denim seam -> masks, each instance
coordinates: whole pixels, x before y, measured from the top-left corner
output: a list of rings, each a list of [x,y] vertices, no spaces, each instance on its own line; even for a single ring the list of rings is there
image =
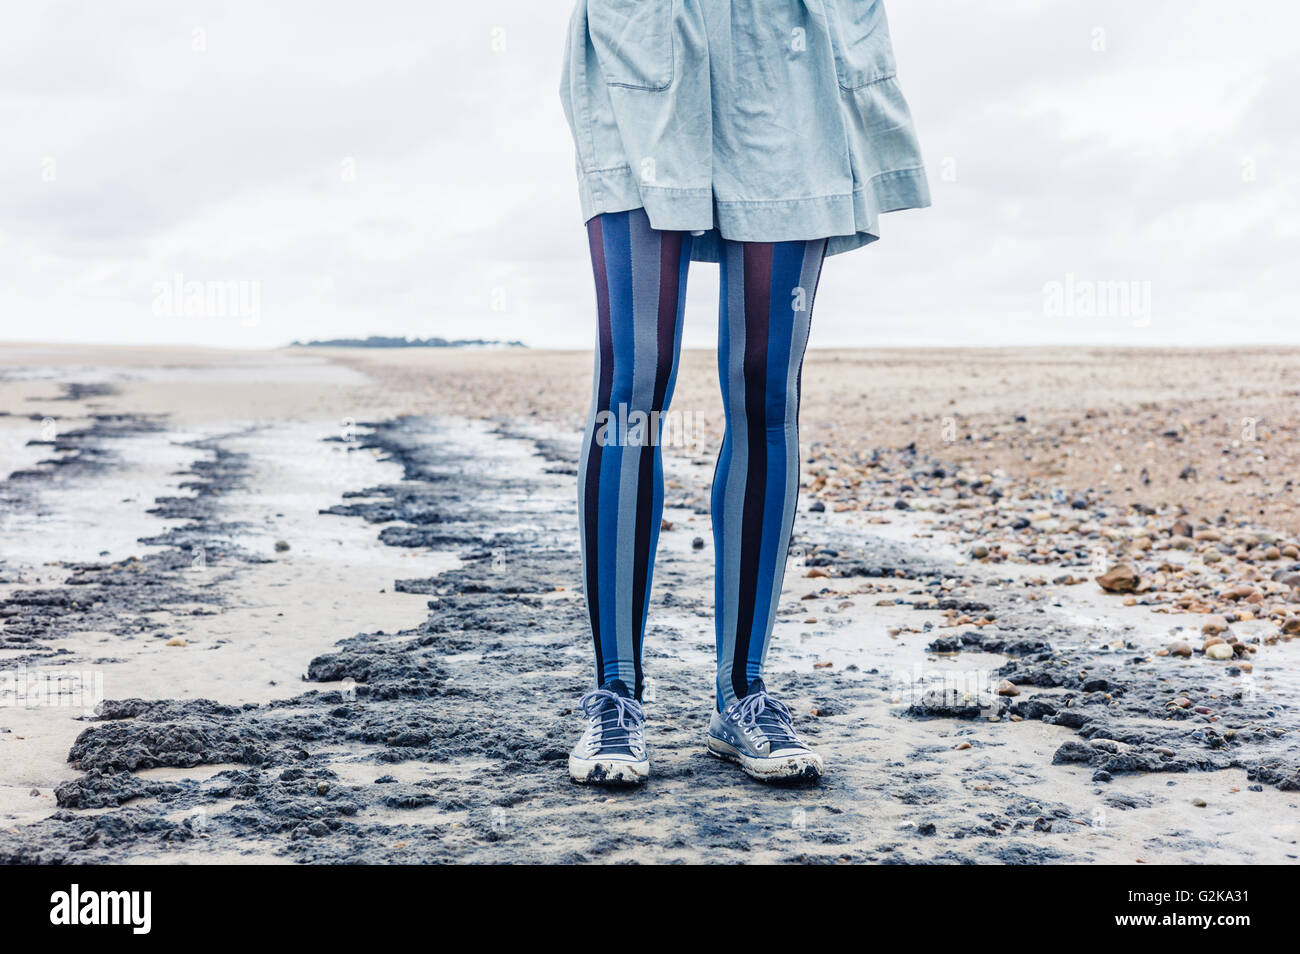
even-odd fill
[[[718,206],[730,208],[741,207],[772,207],[777,208],[813,202],[826,202],[844,199],[866,193],[866,187],[855,189],[848,193],[834,193],[790,199],[772,200],[718,200]],[[922,166],[899,170],[892,170],[874,175],[869,181],[894,177],[912,177],[923,171]]]
[[[845,92],[854,92],[896,77],[897,73],[897,69],[891,69],[868,80],[848,86],[837,80],[840,89]]]

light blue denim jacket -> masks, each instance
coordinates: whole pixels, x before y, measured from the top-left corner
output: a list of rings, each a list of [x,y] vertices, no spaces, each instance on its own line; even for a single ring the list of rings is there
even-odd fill
[[[828,237],[828,255],[846,251],[877,239],[880,213],[929,205],[929,191],[911,115],[898,84],[893,50],[882,0],[578,0],[570,21],[560,96],[574,138],[582,218],[644,206],[655,228],[705,232],[693,244],[693,258],[717,261],[719,238],[760,242]]]

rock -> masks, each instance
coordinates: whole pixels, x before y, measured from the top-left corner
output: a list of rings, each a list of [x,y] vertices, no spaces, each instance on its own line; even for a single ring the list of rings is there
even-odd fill
[[[1131,593],[1137,589],[1139,578],[1137,573],[1130,565],[1122,564],[1113,567],[1105,573],[1095,578],[1104,591],[1116,593]]]
[[[1194,797],[1191,803],[1196,807],[1202,807],[1202,808],[1207,806],[1207,802],[1203,799],[1199,797]]]
[[[1192,538],[1195,531],[1190,522],[1181,519],[1174,522],[1171,529],[1171,535]]]
[[[1000,681],[996,688],[996,693],[1000,696],[1006,697],[1019,695],[1020,690],[1015,685],[1006,679]]]
[[[183,647],[187,646],[187,641],[180,637],[174,637],[166,642],[165,645],[169,647]]]
[[[981,559],[987,557],[989,553],[989,550],[987,546],[981,543],[978,543],[971,547],[971,556],[976,559]]]
[[[1300,616],[1290,616],[1285,619],[1281,625],[1281,633],[1291,636],[1300,635]]]
[[[667,519],[661,518],[661,531],[672,531],[674,524]]]
[[[290,546],[288,542],[282,539],[276,541],[274,545],[275,552],[285,552],[289,550]]]
[[[1218,660],[1223,660],[1232,658],[1234,654],[1234,650],[1230,645],[1221,642],[1210,646],[1205,649],[1205,655],[1210,658]]]
[[[1215,635],[1224,632],[1228,629],[1228,622],[1222,615],[1212,615],[1202,627],[1201,632],[1205,635]]]
[[[1184,642],[1174,642],[1168,648],[1168,653],[1175,656],[1188,657],[1192,656],[1193,652],[1192,647],[1188,644]]]
[[[809,507],[810,512],[820,513],[825,511],[826,508],[824,503],[820,500],[814,500]]]
[[[692,541],[692,548],[696,550],[703,549],[705,542],[703,538],[697,535]]]
[[[936,717],[975,719],[984,716],[1000,716],[1009,703],[986,690],[971,693],[948,687],[935,687],[924,690],[919,701],[908,707],[905,714],[910,716],[927,718]]]

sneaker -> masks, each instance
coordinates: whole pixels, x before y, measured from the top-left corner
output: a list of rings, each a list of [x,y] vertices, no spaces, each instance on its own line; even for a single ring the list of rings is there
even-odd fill
[[[584,695],[579,703],[589,726],[569,756],[569,773],[573,781],[586,784],[633,785],[644,783],[649,775],[649,762],[644,740],[644,710],[622,681],[614,680]]]
[[[794,731],[791,712],[785,705],[769,695],[761,679],[756,679],[749,687],[747,696],[732,703],[723,711],[713,713],[706,741],[708,751],[715,756],[739,764],[748,775],[760,781],[815,780],[822,776],[823,760],[804,743]]]

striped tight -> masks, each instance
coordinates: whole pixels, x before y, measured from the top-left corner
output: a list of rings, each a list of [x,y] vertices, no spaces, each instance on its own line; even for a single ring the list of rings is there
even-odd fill
[[[597,215],[588,224],[598,309],[598,336],[592,401],[579,465],[578,498],[584,584],[595,649],[597,686],[619,679],[640,699],[643,687],[641,654],[663,498],[660,415],[670,404],[677,369],[691,235],[653,230],[643,210]],[[712,489],[717,657],[717,705],[722,709],[760,677],[781,590],[798,489],[799,448],[797,430],[800,372],[826,241],[774,243],[722,242],[719,318],[719,366],[726,428]]]

